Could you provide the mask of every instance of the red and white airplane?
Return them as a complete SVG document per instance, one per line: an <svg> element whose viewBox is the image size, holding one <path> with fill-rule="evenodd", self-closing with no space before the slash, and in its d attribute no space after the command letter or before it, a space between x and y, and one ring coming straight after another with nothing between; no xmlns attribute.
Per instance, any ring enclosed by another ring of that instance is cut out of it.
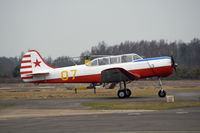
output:
<svg viewBox="0 0 200 133"><path fill-rule="evenodd" d="M176 71L176 64L174 61L173 57L169 57L167 56L163 57L149 58L144 59L136 54L126 54L110 56L102 57L94 59L86 64L72 66L68 67L56 68L48 65L36 50L29 50L23 57L21 64L20 72L22 80L29 83L92 83L94 90L96 89L96 84L109 83L120 83L120 88L118 92L118 97L123 98L130 97L131 93L130 89L126 88L126 82L139 79L150 77L166 77L173 73L173 67ZM161 88L158 94L161 97L165 97L167 93L163 90L160 78L159 79ZM124 83L124 87L122 87L121 82Z"/></svg>

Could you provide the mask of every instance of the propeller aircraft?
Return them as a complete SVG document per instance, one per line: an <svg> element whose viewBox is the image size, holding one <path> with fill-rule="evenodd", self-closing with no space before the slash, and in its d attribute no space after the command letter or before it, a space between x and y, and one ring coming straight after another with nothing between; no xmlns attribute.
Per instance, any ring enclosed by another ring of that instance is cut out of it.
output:
<svg viewBox="0 0 200 133"><path fill-rule="evenodd" d="M38 83L36 84L43 83L91 83L95 91L98 84L110 83L113 84L120 83L120 88L117 94L119 98L127 98L131 96L131 90L126 87L127 82L140 79L151 77L159 77L160 88L161 88L158 94L161 97L165 97L166 93L162 86L161 77L167 77L173 73L173 69L176 71L177 64L175 62L173 56L169 57L169 56L150 58L146 58L144 59L136 54L127 54L107 56L96 58L90 61L88 59L85 64L66 67L56 68L51 66L46 63L39 53L35 50L30 50L25 53L22 59L21 64L20 72L21 78L24 82L33 83Z"/></svg>

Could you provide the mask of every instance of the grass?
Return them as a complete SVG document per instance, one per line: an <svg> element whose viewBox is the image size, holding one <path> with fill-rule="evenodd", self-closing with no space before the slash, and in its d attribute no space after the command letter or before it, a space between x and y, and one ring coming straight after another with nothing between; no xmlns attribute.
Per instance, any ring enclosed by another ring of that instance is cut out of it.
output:
<svg viewBox="0 0 200 133"><path fill-rule="evenodd" d="M98 101L96 102L85 102L81 103L81 105L90 107L91 109L98 110L131 110L131 109L136 110L160 110L173 109L177 108L192 107L200 107L200 101L192 102L176 102L172 103L160 102L106 102Z"/></svg>
<svg viewBox="0 0 200 133"><path fill-rule="evenodd" d="M98 98L113 97L117 97L117 93L118 89L107 89L99 88L95 91L97 91L96 95L92 89L88 90L78 90L78 94L75 94L74 90L68 90L65 88L58 88L56 89L49 89L25 90L0 90L0 100L19 99L44 99L63 98ZM156 88L151 86L149 87L137 87L131 88L129 89L133 92L132 93L131 97L153 97L153 96L157 97L157 94L159 90L159 88ZM167 91L171 90L176 91L187 91L191 90L200 91L200 86L194 87L182 87L184 88L178 87L168 87L168 86L164 88Z"/></svg>
<svg viewBox="0 0 200 133"><path fill-rule="evenodd" d="M61 84L53 84L53 86L59 86L61 87L59 88L48 88L44 89L38 88L39 87L32 84L0 84L0 87L9 87L13 88L18 87L18 88L35 87L35 89L31 89L25 90L26 89L20 90L0 90L0 100L19 99L47 99L68 98L94 98L117 97L117 94L118 88L114 89L109 89L97 88L97 92L95 95L93 89L87 90L78 90L78 94L75 94L74 90L68 90L60 85L63 85ZM131 98L132 97L153 97L153 96L157 97L157 94L159 90L159 87L155 85L154 81L139 81L135 82L128 85L128 87L132 92ZM192 81L164 81L164 84L178 85L183 84L190 85L192 86L178 87L164 86L165 91L191 91L189 90L196 91L200 91L200 81L196 81L190 80ZM40 87L43 86L52 86L51 84L42 84L38 86ZM140 86L134 87L134 85L143 85L145 86ZM158 85L157 83L156 81L156 85Z"/></svg>
<svg viewBox="0 0 200 133"><path fill-rule="evenodd" d="M14 105L16 104L0 104L1 109L2 108L15 106Z"/></svg>
<svg viewBox="0 0 200 133"><path fill-rule="evenodd" d="M78 92L79 93L75 94L74 90L68 90L64 88L58 88L56 89L49 89L31 90L0 90L0 99L4 100L13 99L44 99L63 98L98 98L113 97L117 97L117 93L118 89L107 89L99 88L95 91L97 91L96 95L92 89L88 90L78 90ZM140 89L130 88L132 92L132 97L142 97L157 96L158 89L148 88L144 88Z"/></svg>
<svg viewBox="0 0 200 133"><path fill-rule="evenodd" d="M107 89L99 88L97 90L97 94L94 94L93 90L78 90L78 94L77 94L72 90L67 90L66 88L62 88L62 86L59 87L61 88L51 89L53 88L45 89L40 89L33 85L27 84L0 84L0 87L20 87L18 88L24 87L24 88L32 86L36 88L35 89L21 90L0 90L0 100L17 99L47 99L68 98L102 98L111 97L116 98L117 94L118 88L110 90L111 89ZM176 101L175 103L157 102L105 102L99 101L97 102L85 102L80 104L82 105L90 107L91 107L91 109L99 110L103 109L108 110L115 110L120 109L124 110L128 109L149 110L161 110L178 108L189 107L195 107L200 106L200 101L192 102L184 102ZM130 84L128 87L132 92L132 96L130 97L157 97L157 94L159 90L158 86L152 86L152 82L150 81L138 81L133 83L133 85ZM167 85L168 84L186 84L186 86L182 87L178 87L164 86L165 91L200 91L200 81L165 81ZM0 104L0 107L9 107L14 106L14 104ZM144 86L133 87L135 83L139 85L144 83ZM50 86L48 83L46 86ZM44 86L46 85L41 85ZM53 85L56 86L58 85Z"/></svg>

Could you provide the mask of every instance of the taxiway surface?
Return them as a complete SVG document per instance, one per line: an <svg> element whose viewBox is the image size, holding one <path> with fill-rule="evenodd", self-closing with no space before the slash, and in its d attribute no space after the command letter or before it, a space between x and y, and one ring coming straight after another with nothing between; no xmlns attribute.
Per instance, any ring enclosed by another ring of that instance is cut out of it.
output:
<svg viewBox="0 0 200 133"><path fill-rule="evenodd" d="M24 132L29 133L56 133L60 132L81 133L85 133L120 132L151 131L157 131L161 132L166 131L170 131L200 132L200 107L190 108L186 108L170 110L160 111L148 111L148 112L140 110L120 111L108 112L110 111L101 112L88 110L88 108L80 105L81 102L96 101L122 102L133 101L131 102L140 101L162 101L166 100L161 98L155 97L143 97L139 98L120 99L116 98L93 98L89 99L85 98L79 99L54 99L32 100L1 100L0 104L13 104L16 106L5 108L0 108L0 132L3 133L20 133ZM199 91L187 91L182 92L178 91L171 91L169 93L175 96L175 100L184 101L186 96L188 101L199 101L200 95Z"/></svg>
<svg viewBox="0 0 200 133"><path fill-rule="evenodd" d="M185 131L189 132L194 131L200 131L200 125L199 127L200 117L200 108L189 108L185 109L182 109L166 111L144 112L121 113L103 114L78 115L71 116L69 115L61 116L40 117L20 118L10 119L4 120L0 120L0 132L5 133L12 132L16 132L23 133L21 132L32 133L55 133L60 132L81 133L90 133L113 132L121 132L144 131Z"/></svg>

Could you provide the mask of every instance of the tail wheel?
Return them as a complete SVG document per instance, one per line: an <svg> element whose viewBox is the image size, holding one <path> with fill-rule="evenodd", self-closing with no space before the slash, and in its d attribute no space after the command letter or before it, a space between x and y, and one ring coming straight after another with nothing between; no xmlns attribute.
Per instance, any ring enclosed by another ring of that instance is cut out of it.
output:
<svg viewBox="0 0 200 133"><path fill-rule="evenodd" d="M130 89L126 89L126 96L127 98L131 96L131 94L132 94Z"/></svg>
<svg viewBox="0 0 200 133"><path fill-rule="evenodd" d="M119 90L118 93L118 97L121 98L125 98L126 96L125 90Z"/></svg>
<svg viewBox="0 0 200 133"><path fill-rule="evenodd" d="M159 97L163 97L162 98L166 96L166 91L162 90L161 89L158 93Z"/></svg>

